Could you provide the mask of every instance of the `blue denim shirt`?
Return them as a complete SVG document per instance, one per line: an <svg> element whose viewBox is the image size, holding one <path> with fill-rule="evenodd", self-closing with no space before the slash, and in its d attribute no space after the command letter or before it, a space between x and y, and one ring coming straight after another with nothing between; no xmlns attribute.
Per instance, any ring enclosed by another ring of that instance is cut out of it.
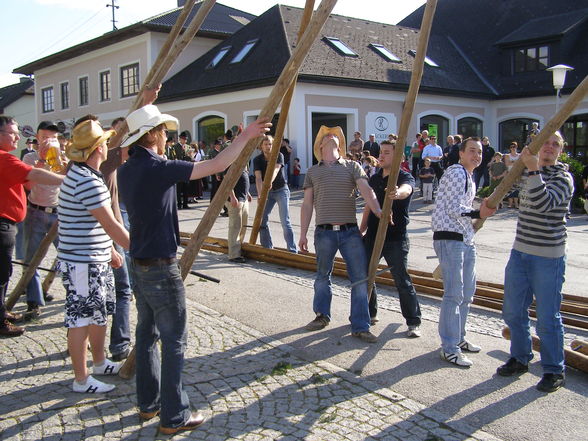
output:
<svg viewBox="0 0 588 441"><path fill-rule="evenodd" d="M178 182L184 182L189 180L194 165L190 162L175 160L166 160L153 152L137 145L133 149L127 162L118 169L118 182L121 199L127 207L130 224L130 255L134 258L170 258L176 256L177 247L180 242L178 218L176 203L176 193L174 185Z"/></svg>

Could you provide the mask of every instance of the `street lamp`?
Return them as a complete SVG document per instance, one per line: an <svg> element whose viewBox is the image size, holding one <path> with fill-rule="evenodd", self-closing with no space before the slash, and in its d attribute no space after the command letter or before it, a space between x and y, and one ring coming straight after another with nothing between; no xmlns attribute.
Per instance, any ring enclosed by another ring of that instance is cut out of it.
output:
<svg viewBox="0 0 588 441"><path fill-rule="evenodd" d="M559 64L546 69L548 71L552 71L553 86L556 91L556 114L559 109L559 104L560 90L563 88L567 71L574 70L574 68L563 64Z"/></svg>

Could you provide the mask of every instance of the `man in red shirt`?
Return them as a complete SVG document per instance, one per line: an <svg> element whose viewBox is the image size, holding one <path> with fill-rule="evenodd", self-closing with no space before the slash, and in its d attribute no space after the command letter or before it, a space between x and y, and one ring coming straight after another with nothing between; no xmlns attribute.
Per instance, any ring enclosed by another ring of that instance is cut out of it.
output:
<svg viewBox="0 0 588 441"><path fill-rule="evenodd" d="M26 199L23 185L28 181L44 184L55 185L61 185L63 177L45 170L31 167L9 153L17 148L20 135L17 122L12 117L0 116L0 193L2 197L0 201L0 335L9 337L20 336L24 331L23 327L14 326L12 322L22 319L20 315L9 313L5 307L5 296L7 291L9 279L12 273L12 265L11 261L15 243L16 228L15 224L24 220L26 213Z"/></svg>

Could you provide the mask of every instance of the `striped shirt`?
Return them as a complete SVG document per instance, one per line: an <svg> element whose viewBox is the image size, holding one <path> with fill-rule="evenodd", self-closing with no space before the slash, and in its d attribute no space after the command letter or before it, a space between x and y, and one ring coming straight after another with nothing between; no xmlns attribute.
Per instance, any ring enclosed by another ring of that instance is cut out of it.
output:
<svg viewBox="0 0 588 441"><path fill-rule="evenodd" d="M81 263L103 263L110 262L112 241L97 220L90 214L90 210L111 205L110 195L102 177L102 174L83 163L72 163L60 188L58 205L59 235L58 258L63 261Z"/></svg>
<svg viewBox="0 0 588 441"><path fill-rule="evenodd" d="M522 178L522 189L519 195L520 201L516 235L513 248L518 251L532 255L551 258L558 258L565 255L567 234L566 225L566 217L568 206L574 191L573 178L562 163L558 163L552 166L541 167L539 175L528 176L526 169Z"/></svg>
<svg viewBox="0 0 588 441"><path fill-rule="evenodd" d="M332 224L357 223L355 191L357 179L367 179L367 176L361 167L357 162L340 158L337 162L330 166L321 161L307 170L303 188L313 187L314 207L316 212L315 225Z"/></svg>

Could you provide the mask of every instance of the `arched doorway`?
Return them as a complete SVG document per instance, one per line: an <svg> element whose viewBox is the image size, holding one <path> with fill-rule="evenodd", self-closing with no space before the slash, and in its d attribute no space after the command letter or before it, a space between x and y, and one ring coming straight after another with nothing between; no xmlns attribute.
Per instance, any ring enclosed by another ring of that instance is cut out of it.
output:
<svg viewBox="0 0 588 441"><path fill-rule="evenodd" d="M518 143L520 150L524 146L527 138L527 136L533 122L539 122L538 120L529 118L516 118L503 121L499 125L499 147L501 152L508 152L508 147L513 140Z"/></svg>
<svg viewBox="0 0 588 441"><path fill-rule="evenodd" d="M481 138L483 135L483 123L480 119L473 117L466 117L458 120L457 125L457 130L459 134L463 135L464 139L470 137L477 137Z"/></svg>
<svg viewBox="0 0 588 441"><path fill-rule="evenodd" d="M428 116L421 117L419 125L420 131L424 130L428 130L429 135L435 135L437 138L437 143L443 146L446 138L449 133L449 120L441 115L426 115Z"/></svg>
<svg viewBox="0 0 588 441"><path fill-rule="evenodd" d="M199 120L197 124L198 140L205 142L207 146L212 146L215 140L223 135L225 131L225 123L224 118L214 115L210 115L212 116L207 116Z"/></svg>

